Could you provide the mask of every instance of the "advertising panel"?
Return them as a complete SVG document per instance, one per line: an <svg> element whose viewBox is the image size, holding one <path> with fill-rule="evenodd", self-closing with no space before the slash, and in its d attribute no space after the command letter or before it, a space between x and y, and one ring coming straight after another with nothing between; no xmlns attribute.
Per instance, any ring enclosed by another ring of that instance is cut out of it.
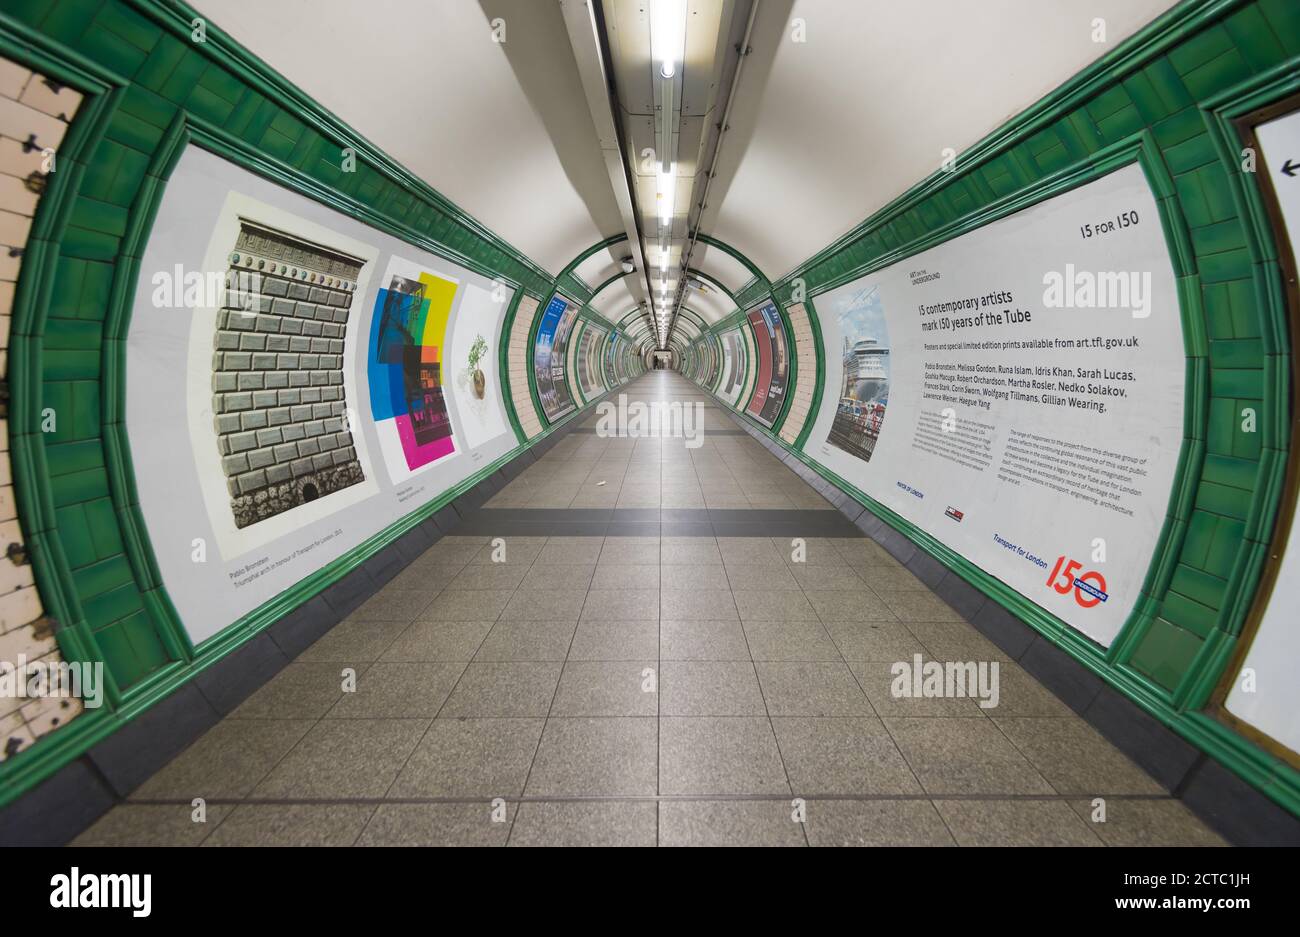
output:
<svg viewBox="0 0 1300 937"><path fill-rule="evenodd" d="M1131 165L816 297L827 359L826 392L805 452L833 472L1102 645L1109 645L1134 608L1167 512L1183 433L1185 350L1175 279L1156 204L1140 166Z"/></svg>

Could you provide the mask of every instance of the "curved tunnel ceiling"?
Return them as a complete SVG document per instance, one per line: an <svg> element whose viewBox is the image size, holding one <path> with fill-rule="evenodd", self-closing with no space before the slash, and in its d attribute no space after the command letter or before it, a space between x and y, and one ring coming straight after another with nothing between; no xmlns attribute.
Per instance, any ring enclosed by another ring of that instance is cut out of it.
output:
<svg viewBox="0 0 1300 937"><path fill-rule="evenodd" d="M460 207L553 275L591 244L623 230L590 114L580 105L583 93L559 4L518 2L413 3L403 0L281 0L200 0L196 7L222 29ZM491 21L504 18L506 42L493 41Z"/></svg>
<svg viewBox="0 0 1300 937"><path fill-rule="evenodd" d="M679 150L678 213L672 236L683 238L697 221L701 232L733 245L772 280L784 275L940 166L946 147L959 153L1173 5L1172 0L992 0L979 4L929 0L912 3L767 0L757 5L744 64L705 208L698 211L710 140L703 118L720 121L727 74L725 45L748 21L749 3L690 0L681 129L688 150ZM621 198L598 109L589 110L591 78L584 41L591 8L573 0L553 4L510 0L420 5L397 0L373 0L360 18L351 0L286 0L269 6L257 0L216 0L202 6L233 36L547 271L556 275L597 241L639 230ZM635 53L646 19L644 6L612 0L602 6L614 43L613 82L626 85L613 105L637 114L651 109L649 85L631 78L649 57ZM724 251L696 242L689 262L736 293L754 278L746 266ZM609 279L632 249L624 240L594 252L572 271L593 289ZM608 317L643 298L644 273L639 270L613 295L594 304ZM638 204L650 199L636 154L624 153ZM393 95L398 87L456 88L456 94ZM729 312L697 297L691 300L710 321ZM644 231L647 263L656 264L659 250ZM978 76L979 96L952 93ZM1106 23L1105 42L1093 41L1096 19ZM504 23L506 42L493 41L493 23ZM636 117L627 124L636 135L644 130Z"/></svg>
<svg viewBox="0 0 1300 937"><path fill-rule="evenodd" d="M826 0L799 0L760 4L746 66L702 229L738 247L772 279L781 277L941 166L945 147L961 152L1174 5L1173 0L982 0L978 3L928 0L839 3ZM1093 20L1106 22L1106 42L1093 42ZM807 41L793 41L800 21ZM977 82L979 94L966 93Z"/></svg>

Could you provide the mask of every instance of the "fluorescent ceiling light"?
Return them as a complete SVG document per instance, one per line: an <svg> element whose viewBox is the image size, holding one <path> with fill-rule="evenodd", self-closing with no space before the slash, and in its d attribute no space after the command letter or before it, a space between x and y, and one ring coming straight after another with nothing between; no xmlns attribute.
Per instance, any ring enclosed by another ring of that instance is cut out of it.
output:
<svg viewBox="0 0 1300 937"><path fill-rule="evenodd" d="M661 168L657 171L657 194L658 216L661 222L667 224L671 223L675 210L676 178L676 166L674 162L666 171ZM667 251L663 250L661 254L661 267L667 270Z"/></svg>
<svg viewBox="0 0 1300 937"><path fill-rule="evenodd" d="M652 57L659 66L660 74L667 79L673 77L684 56L687 9L686 0L652 0L651 45Z"/></svg>

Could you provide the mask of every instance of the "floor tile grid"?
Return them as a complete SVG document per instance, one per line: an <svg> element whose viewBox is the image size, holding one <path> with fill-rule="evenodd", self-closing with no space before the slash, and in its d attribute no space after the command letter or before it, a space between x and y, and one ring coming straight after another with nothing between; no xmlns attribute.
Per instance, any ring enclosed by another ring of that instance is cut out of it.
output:
<svg viewBox="0 0 1300 937"><path fill-rule="evenodd" d="M551 696L551 704L548 708L547 715L547 719L552 718L551 713L554 707L554 700L559 688L559 682L558 679ZM879 713L876 713L874 706L872 706L868 698L866 700L866 693L859 683L859 689L863 692L864 700L867 706L871 706L871 711L879 717ZM485 634L482 640L480 640L476 646L475 654L470 657L477 657L478 651L487 639L487 635ZM488 544L487 538L475 538L475 546L484 546ZM433 594L433 597L429 599L430 603L436 602L437 596L442 594L447 591L447 588ZM392 638L384 646L385 651L393 643L397 640L398 635L394 634ZM658 704L656 710L659 715L662 715L662 696L657 701ZM368 664L364 664L358 667L360 674L364 676L365 671L369 666ZM572 637L570 637L569 648L566 652L565 657L567 662L572 646ZM658 662L661 675L663 672L663 666L662 651ZM848 662L841 653L839 660L847 669L848 666ZM757 671L755 668L755 678L758 682L760 688L760 692L762 692L762 682L758 677ZM463 678L464 670L462 670L461 676L457 678L456 686L459 686L460 680ZM783 768L785 768L787 775L787 781L789 780L788 771L788 767L784 763L784 754L783 757ZM852 668L848 668L855 681L858 680L857 674L853 674ZM749 638L747 632L745 638L747 649L749 649ZM454 686L453 688L448 694L447 699L450 699L452 694L456 691ZM767 710L767 718L770 725L771 715L770 710ZM753 663L752 658L753 656L752 649L750 649L751 667ZM530 569L537 565L535 559L530 566ZM663 580L664 585L661 588L668 586L668 580ZM328 717L328 710L327 713L321 716L321 720ZM824 626L825 622L822 622L820 618L817 618L818 622ZM766 696L764 696L764 703L765 709L767 709L766 700ZM587 589L588 594L594 591L600 591L598 590ZM894 741L896 746L898 744L898 740L895 737ZM801 589L800 591L800 595L806 595ZM903 623L903 627L906 628L906 623ZM381 651L378 656L383 656ZM889 727L887 723L886 724L887 731ZM742 621L742 632L744 625ZM924 646L923 642L917 641L923 645ZM446 705L445 700L442 706ZM893 735L892 730L891 732L891 738ZM469 565L467 561L466 568ZM791 788L793 789L793 784L791 784ZM811 799L817 799L815 796ZM777 742L778 747L779 749L779 742ZM542 555L539 552L538 556ZM531 766L530 768L530 775L531 773Z"/></svg>
<svg viewBox="0 0 1300 937"><path fill-rule="evenodd" d="M443 567L455 567L455 574L442 570L446 577L437 582L436 587L417 591L419 608L411 612L404 601L393 599L394 594L401 595L415 590L396 588L404 582L394 582L349 619L354 629L358 626L375 626L364 630L382 630L386 624L391 630L380 646L373 648L367 656L372 659L354 665L362 678L405 634L416 628L421 619L421 613L437 605L439 599L457 591L454 587L455 582L473 563L473 558L466 555L472 545L479 550L487 549L488 538L459 538L451 537L439 542L412 567L418 575L427 576L430 570ZM550 564L542 562L546 547L554 541L564 550L574 545L565 538L550 538L542 541L530 558L526 556L528 568L518 578L509 590L494 590L507 593L498 610L491 618L490 626L485 629L475 644L472 652L465 654L470 660L458 662L461 667L452 686L443 698L432 718L428 718L419 739L410 748L401 764L393 772L393 777L384 792L386 797L439 719L443 718L444 711L453 698L473 663L477 659L497 626L506 620L506 610L515 597L525 590L523 585L532 569ZM896 754L907 765L918 788L923 789L916 766L908 756L903 742L888 719L872 701L858 673L844 653L842 642L836 638L828 625L836 625L837 619L825 616L814 608L811 593L817 591L805 589L802 583L796 580L795 589L786 591L797 592L810 613L803 613L808 620L817 622L835 649L839 664L847 670L862 697L861 706L882 724ZM756 664L750 629L746 629L746 623L757 624L741 614L740 604L736 599L737 592L727 574L728 566L721 562L717 564L723 571L721 582L714 585L725 587L743 639L749 666L762 701L766 728L776 749L788 789L793 791L795 787L790 775L789 757L781 749L779 733L775 733L774 718L768 698L768 690ZM862 582L862 593L882 602L886 601L873 589L863 571L875 568L889 570L898 565L868 542L856 540L831 545L821 560L847 569ZM528 800L528 789L549 724L560 717L555 716L555 706L568 665L573 655L573 646L589 603L597 600L591 598L593 592L605 592L593 588L594 579L589 579L580 604L576 612L555 683L551 688L543 723L533 750L523 788L524 800ZM660 609L656 609L658 646L657 666L660 682L655 701L656 724L655 751L656 766L655 797L660 800L660 807L655 812L655 841L659 841L661 823L668 800L660 798L663 767L662 726L665 715L662 678L665 670L664 648L663 616ZM941 635L944 629L931 626L931 632L923 631L928 622L904 621L891 606L887 612L880 612L881 619L897 625L929 656L939 657L940 646L927 639L927 633ZM296 751L303 746L303 740L310 735L314 727L330 719L333 712L341 704L337 701L319 714L311 725L287 751L271 762L271 767L265 770L261 783L272 775ZM1008 729L1012 727L1009 721L1006 726L994 719L989 719L998 735L1028 763L1037 767L1031 745L1027 745L1024 739L1018 741ZM660 577L657 599L672 590L672 583L663 574L667 559L675 558L665 554L667 537L660 542L658 556ZM371 805L364 824L359 829L353 841L362 839L378 818L378 811ZM953 797L925 794L916 799L924 800L933 809L937 809L936 803L953 803ZM718 549L718 541L710 538L691 538L693 547ZM938 813L950 838L961 840L944 811ZM385 601L409 610L400 614L397 622L385 621L396 613L384 605ZM508 838L513 839L520 811L514 810L510 816ZM237 811L228 811L221 816L205 838L214 836L222 823ZM878 802L879 798L835 796L838 801L864 800L866 806ZM776 558L786 571L795 568L783 550ZM336 632L332 632L303 654L300 660L312 658L313 649L329 640ZM968 624L962 623L976 643L984 641ZM808 827L804 824L802 842L810 842ZM597 552L593 572L600 566L601 555ZM762 450L762 457L776 462L771 455ZM602 537L593 539L601 539L600 550L603 554L606 542ZM1054 799L1060 801L1064 795L1058 789ZM923 591L933 601L939 601L921 587L918 592ZM769 553L784 543L769 545ZM790 795L773 795L773 799L785 799ZM667 461L660 456L660 472ZM323 652L325 659L329 659L331 654L339 652ZM559 444L558 449L575 437L571 437ZM1071 713L1067 714L1081 725L1084 725ZM335 631L344 632L346 622ZM978 797L974 800L988 800L997 798ZM812 796L809 800L829 799ZM408 586L416 577L404 581ZM719 550L718 557L721 561L724 557ZM492 591L492 590L462 590L464 591ZM614 542L622 538L608 538ZM879 565L873 568L871 561ZM347 645L345 632L343 643ZM569 450L577 448L570 444ZM813 563L809 568L822 563ZM989 715L980 710L980 715ZM1079 794L1072 797L1077 801ZM629 456L629 466L633 459ZM446 622L449 627L454 622ZM835 554L839 554L837 562Z"/></svg>

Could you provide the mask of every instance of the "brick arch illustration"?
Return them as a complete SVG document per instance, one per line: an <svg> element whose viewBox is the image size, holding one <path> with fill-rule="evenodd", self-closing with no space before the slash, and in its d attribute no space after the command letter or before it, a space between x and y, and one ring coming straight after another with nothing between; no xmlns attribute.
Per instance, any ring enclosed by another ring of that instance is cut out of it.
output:
<svg viewBox="0 0 1300 937"><path fill-rule="evenodd" d="M378 427L386 453L399 448L407 470L413 471L457 451L443 389L442 365L446 359L446 338L447 326L459 283L424 271L410 277L392 272L389 280L378 292L372 321L367 368L372 416Z"/></svg>

